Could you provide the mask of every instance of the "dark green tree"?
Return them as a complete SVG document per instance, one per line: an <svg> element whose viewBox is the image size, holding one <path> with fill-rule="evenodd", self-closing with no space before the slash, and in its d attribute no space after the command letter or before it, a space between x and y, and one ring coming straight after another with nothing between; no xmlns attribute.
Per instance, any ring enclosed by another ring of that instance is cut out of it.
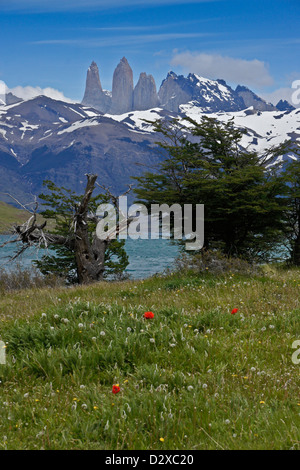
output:
<svg viewBox="0 0 300 470"><path fill-rule="evenodd" d="M283 224L282 219L284 202L280 196L284 186L277 174L277 166L274 162L285 150L285 146L270 149L262 155L244 148L241 143L245 131L236 128L232 120L225 124L208 117L203 117L200 124L191 119L155 122L154 126L160 137L159 145L163 150L165 158L156 172L147 172L141 177L136 178L139 184L135 191L138 199L148 205L165 203L170 205L175 203L184 204L205 204L205 247L209 249L218 249L228 256L238 256L253 260L258 257L266 259L282 237Z"/></svg>
<svg viewBox="0 0 300 470"><path fill-rule="evenodd" d="M286 189L285 198L287 207L285 213L285 219L286 227L285 225L286 246L289 252L289 262L293 265L300 266L300 160L295 160L286 165L282 173L282 177L286 185ZM293 150L295 154L300 156L299 146L294 146Z"/></svg>

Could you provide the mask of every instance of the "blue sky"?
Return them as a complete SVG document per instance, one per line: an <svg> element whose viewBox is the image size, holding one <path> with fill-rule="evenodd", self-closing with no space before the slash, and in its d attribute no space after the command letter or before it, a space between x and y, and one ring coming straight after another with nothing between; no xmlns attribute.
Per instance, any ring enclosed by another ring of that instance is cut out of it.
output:
<svg viewBox="0 0 300 470"><path fill-rule="evenodd" d="M60 90L66 96L75 100L81 100L84 90L86 71L92 60L97 62L103 87L110 90L113 71L120 59L125 55L134 71L135 83L140 72L152 73L158 86L169 70L181 73L195 72L209 78L223 78L230 84L245 84L267 98L286 97L293 81L300 78L300 66L299 62L300 42L299 18L300 0L193 0L51 0L0 0L0 41L1 46L0 63L0 77L10 88L30 86Z"/></svg>

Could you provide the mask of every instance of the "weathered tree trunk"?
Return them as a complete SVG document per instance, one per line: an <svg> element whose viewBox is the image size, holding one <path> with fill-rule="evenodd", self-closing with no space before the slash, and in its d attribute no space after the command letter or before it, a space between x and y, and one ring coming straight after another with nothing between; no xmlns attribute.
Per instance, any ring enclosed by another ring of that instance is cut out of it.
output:
<svg viewBox="0 0 300 470"><path fill-rule="evenodd" d="M79 207L76 212L74 219L75 233L75 254L79 284L86 284L101 280L102 280L105 268L105 253L110 241L98 239L95 234L91 243L87 220L88 214L88 207L90 199L95 188L95 183L98 175L88 175L88 182L86 187L85 194Z"/></svg>
<svg viewBox="0 0 300 470"><path fill-rule="evenodd" d="M89 231L89 221L93 220L97 224L97 220L90 216L88 210L91 197L95 188L95 184L97 179L97 175L87 175L87 182L86 189L79 207L76 207L73 223L73 229L68 236L53 234L44 231L46 223L37 226L36 219L37 204L34 212L30 212L31 217L25 224L14 227L16 238L8 243L22 242L22 247L13 259L16 258L28 248L32 246L38 246L49 247L57 245L63 245L67 247L74 253L77 267L78 280L80 284L86 284L102 280L105 269L105 254L108 247L112 240L108 237L106 240L102 240L97 237L95 232L91 240L91 235Z"/></svg>

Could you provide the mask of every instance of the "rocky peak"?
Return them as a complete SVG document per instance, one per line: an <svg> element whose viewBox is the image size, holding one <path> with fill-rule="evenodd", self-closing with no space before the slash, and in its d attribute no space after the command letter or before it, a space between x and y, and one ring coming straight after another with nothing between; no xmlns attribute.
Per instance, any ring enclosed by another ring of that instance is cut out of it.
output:
<svg viewBox="0 0 300 470"><path fill-rule="evenodd" d="M295 110L296 108L290 104L287 100L281 100L277 103L276 108L280 111L290 111L288 112Z"/></svg>
<svg viewBox="0 0 300 470"><path fill-rule="evenodd" d="M133 110L144 110L153 108L158 106L159 102L156 87L155 81L152 75L148 75L145 73L141 73L137 84L134 90L133 97Z"/></svg>
<svg viewBox="0 0 300 470"><path fill-rule="evenodd" d="M93 61L90 66L87 72L86 85L84 97L82 101L82 104L93 107L98 110L104 113L108 112L111 106L110 97L103 91L101 83L99 74L99 70L97 64Z"/></svg>
<svg viewBox="0 0 300 470"><path fill-rule="evenodd" d="M112 93L112 107L111 112L114 114L122 114L131 111L133 108L133 73L131 68L126 58L123 57L114 72L113 78Z"/></svg>
<svg viewBox="0 0 300 470"><path fill-rule="evenodd" d="M257 95L247 87L239 85L236 89L236 92L243 100L246 108L252 107L256 110L261 111L276 111L276 107L274 106L270 103L268 103Z"/></svg>

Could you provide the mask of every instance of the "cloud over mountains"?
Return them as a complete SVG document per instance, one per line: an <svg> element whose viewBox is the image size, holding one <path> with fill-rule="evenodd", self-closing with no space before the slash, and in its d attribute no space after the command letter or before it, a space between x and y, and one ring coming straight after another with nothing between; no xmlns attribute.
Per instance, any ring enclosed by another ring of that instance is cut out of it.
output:
<svg viewBox="0 0 300 470"><path fill-rule="evenodd" d="M269 86L273 84L273 79L270 74L266 63L255 59L253 60L247 60L228 57L216 54L211 54L187 51L180 53L175 53L171 61L171 65L176 66L181 66L184 70L191 71L202 76L215 79L220 78L230 82L239 83L259 88Z"/></svg>

